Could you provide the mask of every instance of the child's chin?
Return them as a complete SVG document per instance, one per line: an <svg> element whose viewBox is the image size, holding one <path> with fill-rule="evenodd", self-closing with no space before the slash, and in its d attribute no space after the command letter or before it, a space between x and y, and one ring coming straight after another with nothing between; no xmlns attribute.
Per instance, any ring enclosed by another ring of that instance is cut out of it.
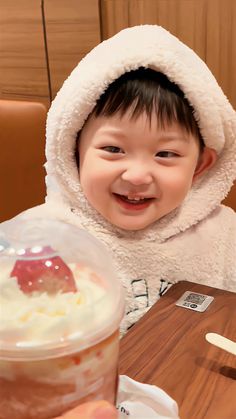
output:
<svg viewBox="0 0 236 419"><path fill-rule="evenodd" d="M124 230L129 231L138 231L143 230L149 227L155 221L149 222L139 222L141 223L133 222L116 222L112 221L112 224L117 227Z"/></svg>

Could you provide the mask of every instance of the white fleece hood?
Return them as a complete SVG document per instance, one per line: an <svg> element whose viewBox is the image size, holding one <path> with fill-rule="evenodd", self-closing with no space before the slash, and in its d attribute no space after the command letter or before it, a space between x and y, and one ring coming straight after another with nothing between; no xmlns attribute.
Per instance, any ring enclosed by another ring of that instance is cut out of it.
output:
<svg viewBox="0 0 236 419"><path fill-rule="evenodd" d="M236 176L236 114L211 73L203 61L189 48L163 28L153 25L145 25L126 29L95 47L77 66L65 82L53 102L48 115L47 128L46 162L47 178L47 201L56 200L69 206L80 216L81 224L87 227L93 218L98 223L100 229L107 228L112 232L119 231L110 225L89 205L80 188L78 171L75 159L75 153L76 135L93 109L98 99L108 86L112 82L125 72L141 67L148 67L163 73L179 86L194 109L197 122L206 145L216 150L218 157L215 166L196 182L180 207L158 221L144 231L133 233L137 235L154 235L156 239L162 241L187 229L205 218L217 207L227 194Z"/></svg>

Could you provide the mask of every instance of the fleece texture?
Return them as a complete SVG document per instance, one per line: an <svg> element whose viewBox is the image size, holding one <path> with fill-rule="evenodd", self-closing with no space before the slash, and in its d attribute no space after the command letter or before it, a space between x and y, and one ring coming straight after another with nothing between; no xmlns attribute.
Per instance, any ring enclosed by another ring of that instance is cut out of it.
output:
<svg viewBox="0 0 236 419"><path fill-rule="evenodd" d="M26 213L24 217L46 216L63 219L88 230L108 247L115 263L117 271L127 291L127 313L122 325L123 332L140 318L159 297L163 288L182 279L236 291L236 217L234 211L219 204L229 191L236 176L236 117L235 112L204 62L189 48L163 28L155 25L144 25L126 29L95 47L78 65L65 82L53 102L49 112L47 124L46 167L47 198L45 204ZM206 145L216 150L218 157L215 166L196 182L180 207L142 231L129 232L116 228L103 219L88 203L81 189L75 158L75 150L76 136L94 107L98 99L112 81L124 73L143 66L162 72L180 87L193 108L195 117Z"/></svg>

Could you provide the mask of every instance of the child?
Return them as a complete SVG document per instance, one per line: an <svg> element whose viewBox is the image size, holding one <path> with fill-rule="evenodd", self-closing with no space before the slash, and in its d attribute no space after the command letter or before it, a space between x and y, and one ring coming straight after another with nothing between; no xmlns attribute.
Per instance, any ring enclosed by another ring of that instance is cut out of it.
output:
<svg viewBox="0 0 236 419"><path fill-rule="evenodd" d="M47 198L45 204L24 213L23 218L42 216L58 217L86 229L104 243L112 254L118 273L127 291L126 315L122 324L122 333L130 328L158 299L170 285L181 280L191 281L229 290L236 290L236 216L232 209L222 206L221 202L227 194L236 176L236 117L234 111L206 66L194 52L161 27L146 25L126 29L93 49L79 64L65 82L53 103L49 112L47 126L46 166Z"/></svg>

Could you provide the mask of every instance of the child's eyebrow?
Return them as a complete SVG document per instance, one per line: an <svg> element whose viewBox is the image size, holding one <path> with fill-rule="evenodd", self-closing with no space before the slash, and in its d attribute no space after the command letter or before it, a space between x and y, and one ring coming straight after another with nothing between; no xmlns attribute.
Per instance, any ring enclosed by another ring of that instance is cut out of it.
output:
<svg viewBox="0 0 236 419"><path fill-rule="evenodd" d="M106 133L110 133L109 134L111 133L115 135L125 135L121 128L113 127L103 127L102 131Z"/></svg>
<svg viewBox="0 0 236 419"><path fill-rule="evenodd" d="M126 133L119 129L113 128L103 128L99 133L103 135L107 135L119 138L124 138L124 140L127 136Z"/></svg>
<svg viewBox="0 0 236 419"><path fill-rule="evenodd" d="M183 131L183 133L163 131L162 130L159 134L157 130L157 136L156 134L155 140L159 143L173 142L180 141L185 143L189 143L189 135L186 135ZM103 136L111 136L116 138L120 140L126 140L129 135L120 128L112 127L103 127L100 133Z"/></svg>
<svg viewBox="0 0 236 419"><path fill-rule="evenodd" d="M182 135L178 133L164 133L159 136L158 137L158 141L163 142L181 141L182 142L189 143L189 136L184 134Z"/></svg>

